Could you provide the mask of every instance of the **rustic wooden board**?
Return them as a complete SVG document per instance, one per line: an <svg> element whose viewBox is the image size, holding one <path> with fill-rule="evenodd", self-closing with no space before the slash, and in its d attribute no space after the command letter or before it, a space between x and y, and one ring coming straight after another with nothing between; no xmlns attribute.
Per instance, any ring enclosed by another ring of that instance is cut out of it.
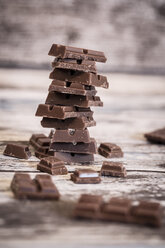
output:
<svg viewBox="0 0 165 248"><path fill-rule="evenodd" d="M165 233L165 218L163 218L163 226L160 230L144 227L112 223L81 221L75 220L72 215L75 204L81 193L103 194L105 201L114 196L125 196L135 200L143 199L158 200L165 208L165 147L161 145L149 144L144 138L143 133L164 126L165 120L164 110L165 102L164 96L165 90L163 77L149 77L121 75L116 75L108 76L111 82L110 90L98 90L104 103L104 108L95 108L95 118L97 121L97 126L90 129L91 135L95 137L99 143L105 141L114 142L121 146L124 152L124 158L118 159L113 159L113 161L123 161L128 172L128 176L126 179L116 178L102 178L102 182L98 185L75 185L70 179L70 175L77 167L87 167L78 165L67 165L70 174L64 176L53 176L53 180L57 186L61 194L61 199L59 202L39 201L17 201L10 190L10 184L13 176L16 171L27 172L33 177L38 173L36 166L39 160L33 156L28 161L8 157L3 155L3 151L7 143L11 141L19 143L27 144L32 133L37 132L49 133L49 130L43 129L40 125L40 119L34 116L37 104L43 102L46 97L48 84L45 84L44 77L47 81L48 72L28 71L24 71L0 70L0 75L3 80L0 83L0 114L1 118L0 127L0 240L1 247L18 247L34 245L42 247L85 247L109 247L116 244L120 246L125 245L142 244L146 247L152 244L160 247L164 245ZM96 154L94 164L89 166L98 171L100 170L102 163L106 159ZM22 72L26 80L22 82L22 77L18 77ZM36 82L40 82L40 84L32 82L32 73Z"/></svg>

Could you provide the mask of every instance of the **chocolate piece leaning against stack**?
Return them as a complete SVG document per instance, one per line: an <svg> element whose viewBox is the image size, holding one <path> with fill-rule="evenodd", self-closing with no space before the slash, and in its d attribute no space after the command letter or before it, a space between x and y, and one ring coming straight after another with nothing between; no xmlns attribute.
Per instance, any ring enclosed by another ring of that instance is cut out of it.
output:
<svg viewBox="0 0 165 248"><path fill-rule="evenodd" d="M91 106L103 106L99 96L95 96L97 92L95 87L99 87L108 88L107 77L97 74L96 66L96 62L106 62L106 58L103 52L96 51L72 47L54 44L53 44L49 52L49 55L55 57L52 63L53 71L51 72L49 77L53 80L48 89L49 92L44 105L40 103L36 112L36 116L44 117L41 122L42 127L56 129L50 143L49 151L54 153L55 157L65 162L72 163L86 163L94 161L94 155L97 151L95 138L90 138L88 128L97 125L93 118L93 111L91 111Z"/></svg>

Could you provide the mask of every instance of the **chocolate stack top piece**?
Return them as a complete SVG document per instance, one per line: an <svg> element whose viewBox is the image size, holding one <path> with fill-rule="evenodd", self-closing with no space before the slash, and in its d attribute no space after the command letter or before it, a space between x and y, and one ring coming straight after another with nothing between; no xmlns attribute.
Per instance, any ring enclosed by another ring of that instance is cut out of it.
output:
<svg viewBox="0 0 165 248"><path fill-rule="evenodd" d="M80 60L87 60L101 62L106 62L107 59L106 58L103 52L86 49L73 47L69 46L60 45L56 44L53 44L48 54L49 55L54 56L60 58L66 58Z"/></svg>
<svg viewBox="0 0 165 248"><path fill-rule="evenodd" d="M106 58L103 52L54 44L53 44L48 54L55 57L52 63L53 70L50 74L50 78L53 80L48 89L48 95L44 104L39 104L38 108L35 115L43 118L41 122L42 127L57 129L50 140L49 149L46 153L53 152L54 156L62 161L70 163L81 163L92 162L94 159L94 154L97 152L95 139L90 138L87 128L96 125L91 107L102 107L103 103L98 95L95 87L101 87L108 88L107 78L101 75L97 75L96 62L106 62Z"/></svg>

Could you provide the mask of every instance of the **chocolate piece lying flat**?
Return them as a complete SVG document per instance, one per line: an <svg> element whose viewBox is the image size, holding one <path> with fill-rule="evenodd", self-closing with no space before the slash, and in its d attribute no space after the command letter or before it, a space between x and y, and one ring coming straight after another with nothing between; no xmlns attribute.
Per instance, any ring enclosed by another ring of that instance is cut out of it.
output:
<svg viewBox="0 0 165 248"><path fill-rule="evenodd" d="M89 163L94 161L94 157L93 154L82 154L74 153L58 152L54 152L54 156L60 159L65 162L72 163Z"/></svg>
<svg viewBox="0 0 165 248"><path fill-rule="evenodd" d="M121 177L126 177L127 175L126 170L122 163L116 162L104 161L101 169L101 172L100 172L102 176L106 176Z"/></svg>
<svg viewBox="0 0 165 248"><path fill-rule="evenodd" d="M138 205L133 207L132 210L131 214L132 214L134 219L132 220L136 223L144 225L148 225L156 227L160 227L161 225L161 220L162 210L160 204L156 202L153 202L141 201Z"/></svg>
<svg viewBox="0 0 165 248"><path fill-rule="evenodd" d="M28 146L24 145L21 145L9 143L6 147L3 154L7 156L16 157L16 158L25 159L29 159L31 155L31 153Z"/></svg>
<svg viewBox="0 0 165 248"><path fill-rule="evenodd" d="M69 58L73 59L82 60L82 59L94 61L101 62L106 62L107 59L106 58L103 52L87 49L80 48L68 46L59 45L57 44L53 44L48 54L49 55L62 58Z"/></svg>
<svg viewBox="0 0 165 248"><path fill-rule="evenodd" d="M50 156L42 159L41 160L37 166L37 169L43 172L46 172L53 175L63 175L68 173L67 169L64 164L64 162L55 157Z"/></svg>
<svg viewBox="0 0 165 248"><path fill-rule="evenodd" d="M96 143L95 139L91 138L89 143L85 143L81 142L75 143L76 144L71 143L55 142L51 143L50 148L50 150L58 151L63 152L78 153L91 154L95 154L96 152Z"/></svg>
<svg viewBox="0 0 165 248"><path fill-rule="evenodd" d="M88 143L90 142L90 138L89 133L87 129L81 130L75 129L77 130L73 129L68 129L70 130L56 130L53 136L51 141L52 143L57 142L72 143L76 144L75 143L79 142Z"/></svg>
<svg viewBox="0 0 165 248"><path fill-rule="evenodd" d="M107 81L107 77L100 75L99 75L92 73L85 72L79 71L70 70L58 69L56 68L50 73L49 78L52 79L61 80L63 81L77 83L85 85L107 88L109 87L109 85Z"/></svg>
<svg viewBox="0 0 165 248"><path fill-rule="evenodd" d="M94 86L83 85L83 84L73 82L69 82L57 80L53 80L50 86L49 87L49 92L53 91L68 94L81 95L92 96L96 95L97 91L95 90Z"/></svg>
<svg viewBox="0 0 165 248"><path fill-rule="evenodd" d="M47 104L54 105L72 106L82 107L83 108L87 108L93 106L103 106L103 102L101 102L100 97L96 96L91 97L89 96L80 96L76 95L64 94L57 92L49 92L45 103Z"/></svg>
<svg viewBox="0 0 165 248"><path fill-rule="evenodd" d="M150 202L142 201L138 202L138 205L136 205L130 200L126 198L119 198L115 197L110 199L111 200L107 203L103 202L103 199L101 202L101 199L97 201L96 200L98 196L88 195L86 196L82 195L79 200L76 206L75 211L75 217L84 218L95 219L109 221L122 222L127 223L131 223L156 227L160 227L161 226L162 216L162 209L160 204L155 202Z"/></svg>
<svg viewBox="0 0 165 248"><path fill-rule="evenodd" d="M44 117L41 122L42 127L52 128L61 129L84 129L91 126L95 126L96 124L96 123L92 117L91 118L89 117L70 118L69 119L61 120L52 118L48 118Z"/></svg>
<svg viewBox="0 0 165 248"><path fill-rule="evenodd" d="M130 213L132 206L132 204L130 200L125 198L119 198L115 197L110 199L109 203L105 203L102 207L101 212L101 219L103 219L109 221L109 220L111 221L126 222L130 222L131 220Z"/></svg>
<svg viewBox="0 0 165 248"><path fill-rule="evenodd" d="M71 179L74 183L81 184L94 184L99 183L101 182L101 178L99 177L99 173L96 172L96 171L89 169L80 169L82 170L77 170L72 174L71 175Z"/></svg>
<svg viewBox="0 0 165 248"><path fill-rule="evenodd" d="M98 153L103 156L107 158L114 158L123 157L123 153L120 147L115 144L111 143L101 143L98 149Z"/></svg>
<svg viewBox="0 0 165 248"><path fill-rule="evenodd" d="M22 199L28 198L29 199L34 199L39 200L44 199L51 200L55 200L59 199L59 193L56 187L53 183L50 176L48 175L38 175L32 180L28 174L16 173L13 178L11 184L11 188L17 198Z"/></svg>
<svg viewBox="0 0 165 248"><path fill-rule="evenodd" d="M96 69L95 62L93 61L82 60L66 59L56 58L52 63L52 67L54 68L55 66L55 68L71 70L81 71L88 72L96 73L97 72Z"/></svg>
<svg viewBox="0 0 165 248"><path fill-rule="evenodd" d="M147 139L149 141L153 143L164 144L165 144L165 128L161 128L163 129L159 129L149 133L147 133L144 135Z"/></svg>
<svg viewBox="0 0 165 248"><path fill-rule="evenodd" d="M92 117L93 113L94 112L89 109L91 108L85 109L81 109L77 107L67 106L58 106L46 104L39 104L35 115L38 116L48 117L49 118L64 119L77 117L81 117L85 116Z"/></svg>
<svg viewBox="0 0 165 248"><path fill-rule="evenodd" d="M100 209L103 202L102 196L100 195L94 195L82 194L78 202L74 211L74 216L77 218L84 218L93 219L97 219L100 214Z"/></svg>

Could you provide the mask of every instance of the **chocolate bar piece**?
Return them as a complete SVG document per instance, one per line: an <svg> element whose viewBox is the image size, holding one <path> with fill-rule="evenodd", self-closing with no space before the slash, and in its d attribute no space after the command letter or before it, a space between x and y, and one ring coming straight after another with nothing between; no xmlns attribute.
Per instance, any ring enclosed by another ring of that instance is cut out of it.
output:
<svg viewBox="0 0 165 248"><path fill-rule="evenodd" d="M7 156L15 157L21 159L29 159L31 157L31 153L28 146L24 145L21 145L9 143L6 147L3 154Z"/></svg>
<svg viewBox="0 0 165 248"><path fill-rule="evenodd" d="M91 154L95 154L96 152L96 143L95 139L91 138L89 143L85 143L81 142L75 143L76 144L71 143L55 142L51 143L50 148L50 150L58 151L63 152L78 153Z"/></svg>
<svg viewBox="0 0 165 248"><path fill-rule="evenodd" d="M25 198L31 199L42 200L40 199L51 200L55 200L59 199L59 193L56 187L53 183L50 176L48 175L38 175L32 180L28 174L16 173L13 178L11 184L11 188L17 198L22 199L27 199Z"/></svg>
<svg viewBox="0 0 165 248"><path fill-rule="evenodd" d="M72 82L56 80L57 79L53 80L50 86L49 87L49 92L53 91L67 94L82 95L88 96L92 96L96 95L97 91L96 91L94 86L83 85L83 84Z"/></svg>
<svg viewBox="0 0 165 248"><path fill-rule="evenodd" d="M65 162L72 163L89 163L94 161L94 157L93 154L84 154L80 153L82 154L74 153L58 152L54 152L54 156Z"/></svg>
<svg viewBox="0 0 165 248"><path fill-rule="evenodd" d="M43 172L46 172L53 175L63 175L68 173L67 169L64 164L64 162L55 157L51 156L48 156L48 157L41 159L41 160L37 166L37 169Z"/></svg>
<svg viewBox="0 0 165 248"><path fill-rule="evenodd" d="M103 204L101 211L101 219L108 221L126 222L130 222L131 220L130 213L132 206L132 204L130 200L125 198L120 198L114 197L110 199L109 203L107 203Z"/></svg>
<svg viewBox="0 0 165 248"><path fill-rule="evenodd" d="M73 129L68 129L70 130L56 130L53 136L51 141L52 143L57 142L72 143L74 144L78 142L88 143L90 142L90 138L89 133L87 129L81 130L75 129L77 130Z"/></svg>
<svg viewBox="0 0 165 248"><path fill-rule="evenodd" d="M93 113L90 109L91 108L83 109L77 107L67 106L58 106L46 104L39 104L35 115L38 116L48 117L49 118L64 119L77 117L81 117L85 116L92 117Z"/></svg>
<svg viewBox="0 0 165 248"><path fill-rule="evenodd" d="M52 118L48 118L44 117L41 122L42 127L52 128L61 129L84 129L91 126L95 126L96 124L96 123L92 117L91 118L89 117L70 118L69 119L61 120Z"/></svg>
<svg viewBox="0 0 165 248"><path fill-rule="evenodd" d="M95 63L94 61L82 60L67 59L55 58L53 62L52 63L52 67L55 68L71 70L74 70L88 72L96 73L97 72L96 68Z"/></svg>
<svg viewBox="0 0 165 248"><path fill-rule="evenodd" d="M111 143L101 143L98 149L98 153L103 156L107 158L116 158L123 157L123 153L120 147L115 144Z"/></svg>
<svg viewBox="0 0 165 248"><path fill-rule="evenodd" d="M102 205L103 201L102 196L100 195L94 195L82 194L78 202L74 211L74 216L77 218L97 219L100 214L100 209Z"/></svg>
<svg viewBox="0 0 165 248"><path fill-rule="evenodd" d="M160 144L165 144L165 128L161 128L163 129L159 129L149 133L147 133L144 135L147 139L149 141L153 143Z"/></svg>
<svg viewBox="0 0 165 248"><path fill-rule="evenodd" d="M104 176L122 177L126 177L127 175L126 170L122 163L116 162L104 161L101 169L101 175Z"/></svg>
<svg viewBox="0 0 165 248"><path fill-rule="evenodd" d="M69 70L59 69L55 68L50 74L49 77L50 79L54 79L63 81L67 82L78 83L84 85L100 87L107 88L109 87L109 85L107 81L107 77L100 75L99 75L92 73L85 72L79 71Z"/></svg>
<svg viewBox="0 0 165 248"><path fill-rule="evenodd" d="M96 172L96 171L89 169L79 169L81 170L77 170L72 174L71 175L71 179L74 183L79 184L96 184L101 182L101 178L99 177L99 173Z"/></svg>
<svg viewBox="0 0 165 248"><path fill-rule="evenodd" d="M52 140L48 137L47 137L43 134L33 134L31 137L29 142L34 148L36 150L39 152L43 153L47 153L49 149L50 144L50 140Z"/></svg>
<svg viewBox="0 0 165 248"><path fill-rule="evenodd" d="M88 60L100 62L106 62L107 59L106 58L103 52L87 49L80 48L68 46L59 45L57 44L53 44L48 54L49 55L61 58L67 58L79 60Z"/></svg>
<svg viewBox="0 0 165 248"><path fill-rule="evenodd" d="M40 159L50 156L55 156L55 152L53 151L48 150L44 151L40 151L36 150L35 152L35 156Z"/></svg>
<svg viewBox="0 0 165 248"><path fill-rule="evenodd" d="M47 104L54 105L74 106L85 108L87 108L93 106L103 106L103 102L101 102L100 97L96 96L90 97L92 96L80 96L76 95L64 94L57 92L49 92L45 103Z"/></svg>
<svg viewBox="0 0 165 248"><path fill-rule="evenodd" d="M162 214L162 210L160 204L156 202L139 201L141 202L136 206L135 205L132 209L131 215L132 213L134 220L132 220L136 223L144 225L149 225L155 227L160 227L161 225Z"/></svg>

